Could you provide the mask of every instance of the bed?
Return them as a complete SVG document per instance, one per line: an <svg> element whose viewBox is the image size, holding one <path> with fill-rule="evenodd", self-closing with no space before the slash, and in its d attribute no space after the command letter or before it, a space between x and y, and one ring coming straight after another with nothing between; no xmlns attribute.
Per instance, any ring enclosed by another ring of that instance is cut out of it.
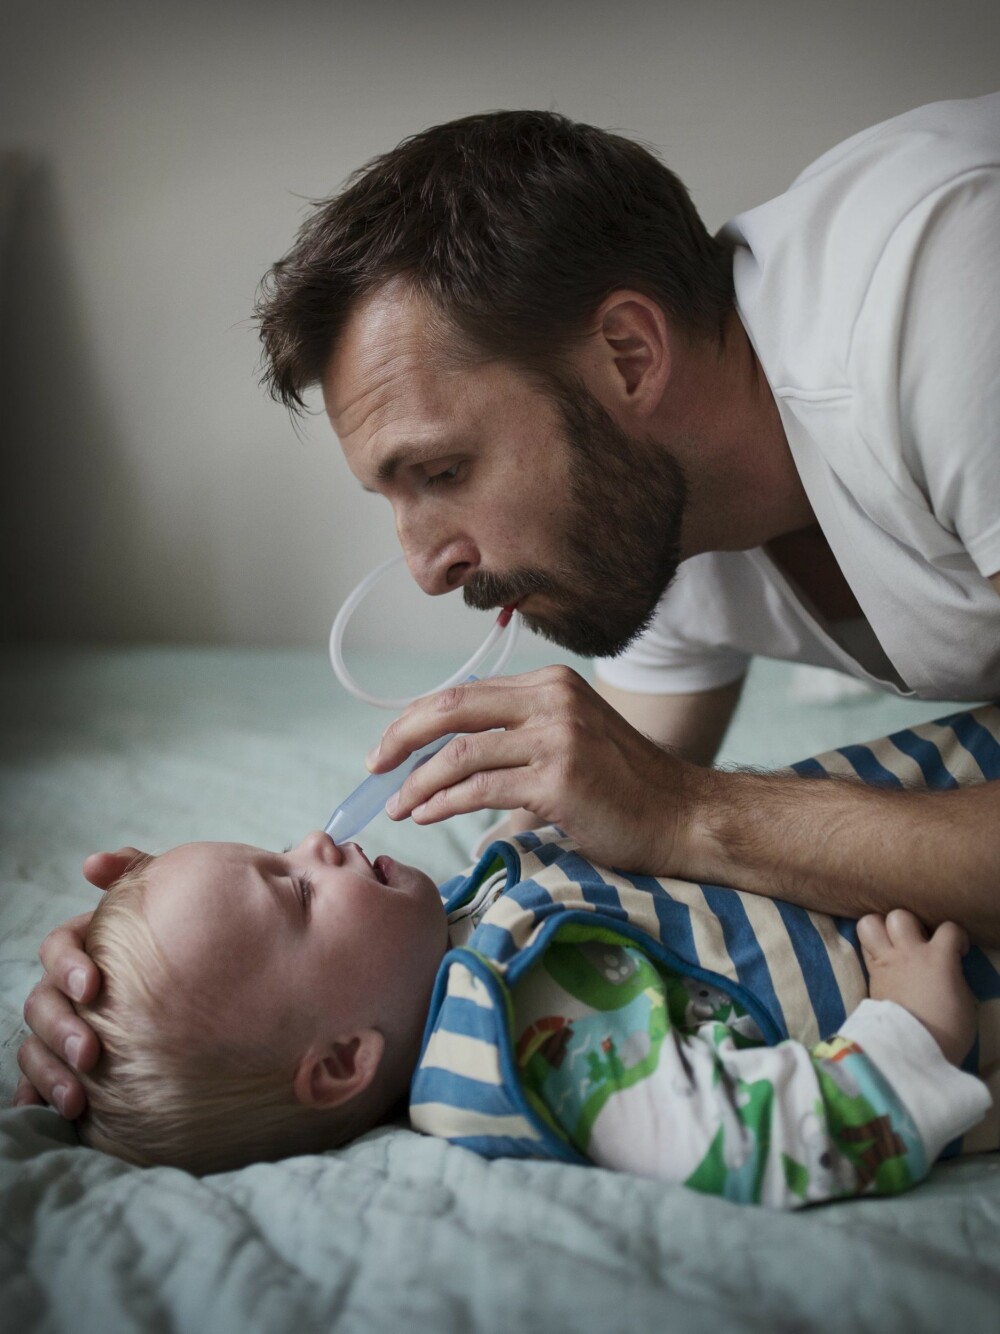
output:
<svg viewBox="0 0 1000 1334"><path fill-rule="evenodd" d="M1000 1317L1000 1154L938 1165L925 1185L901 1198L852 1202L791 1215L749 1209L631 1176L551 1163L481 1160L467 1151L416 1135L403 1124L380 1128L341 1150L198 1180L174 1170L139 1170L78 1146L71 1128L48 1109L10 1109L24 997L38 975L37 946L48 928L95 901L77 869L86 851L130 842L154 851L193 838L229 838L280 847L325 820L331 806L360 778L362 758L384 718L345 699L320 655L301 651L121 648L8 650L2 657L2 898L0 902L0 1325L12 1331L362 1331L612 1331L629 1329L906 1331L997 1328ZM831 707L794 698L787 667L756 665L722 761L774 765L945 712L947 708L860 696ZM487 819L477 815L426 831L380 819L365 842L445 877L459 868ZM431 685L439 664L429 661L405 668Z"/></svg>

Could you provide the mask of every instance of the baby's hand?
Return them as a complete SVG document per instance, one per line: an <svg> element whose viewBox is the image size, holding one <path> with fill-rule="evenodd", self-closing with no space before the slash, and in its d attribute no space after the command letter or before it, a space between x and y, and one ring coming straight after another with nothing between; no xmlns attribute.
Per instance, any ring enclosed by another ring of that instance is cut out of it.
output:
<svg viewBox="0 0 1000 1334"><path fill-rule="evenodd" d="M940 924L929 939L920 919L905 909L895 909L885 916L870 913L858 922L857 930L870 980L870 994L873 999L888 999L900 1004L924 1024L951 1063L960 1066L974 1041L976 1028L976 1001L962 973L961 958L969 948L969 939L964 929L950 922Z"/></svg>

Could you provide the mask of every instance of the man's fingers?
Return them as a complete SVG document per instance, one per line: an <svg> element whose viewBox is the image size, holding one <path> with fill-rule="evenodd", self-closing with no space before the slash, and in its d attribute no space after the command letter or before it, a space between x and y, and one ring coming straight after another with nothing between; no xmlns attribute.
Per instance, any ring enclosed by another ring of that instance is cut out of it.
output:
<svg viewBox="0 0 1000 1334"><path fill-rule="evenodd" d="M414 822L421 825L431 824L452 816L486 809L505 810L519 804L523 793L523 771L519 769L499 769L475 773L468 778L436 794L411 812Z"/></svg>
<svg viewBox="0 0 1000 1334"><path fill-rule="evenodd" d="M100 990L101 981L100 972L83 948L92 913L86 913L70 919L52 930L43 941L38 955L46 971L48 983L76 1001L91 1002Z"/></svg>
<svg viewBox="0 0 1000 1334"><path fill-rule="evenodd" d="M83 875L95 887L105 890L126 873L130 866L148 855L129 845L114 852L100 852L92 854L86 858L83 864Z"/></svg>
<svg viewBox="0 0 1000 1334"><path fill-rule="evenodd" d="M580 689L593 693L585 681L569 667L555 666L514 677L501 677L455 686L417 700L385 730L379 746L366 758L371 772L385 772L399 764L414 751L447 733L479 733L493 729L515 729L530 720L553 720L566 711L575 712L571 700Z"/></svg>
<svg viewBox="0 0 1000 1334"><path fill-rule="evenodd" d="M73 1073L54 1056L36 1037L32 1036L24 1042L18 1052L18 1062L23 1074L43 1100L56 1107L66 1119L74 1119L82 1113L86 1105L86 1095L80 1082Z"/></svg>
<svg viewBox="0 0 1000 1334"><path fill-rule="evenodd" d="M524 732L491 731L458 735L441 751L413 772L397 794L386 806L391 818L402 819L439 793L451 789L475 775L486 776L498 770L519 769L523 778L527 777L525 766L530 762L532 748ZM519 807L525 804L526 794L522 793L514 806Z"/></svg>
<svg viewBox="0 0 1000 1334"><path fill-rule="evenodd" d="M22 1106L45 1105L44 1100L25 1075L21 1075L16 1086L12 1101L12 1105L16 1107Z"/></svg>
<svg viewBox="0 0 1000 1334"><path fill-rule="evenodd" d="M58 1061L79 1070L90 1069L96 1062L101 1047L95 1033L76 1013L64 995L48 979L43 979L30 992L24 1004L24 1018L35 1037Z"/></svg>

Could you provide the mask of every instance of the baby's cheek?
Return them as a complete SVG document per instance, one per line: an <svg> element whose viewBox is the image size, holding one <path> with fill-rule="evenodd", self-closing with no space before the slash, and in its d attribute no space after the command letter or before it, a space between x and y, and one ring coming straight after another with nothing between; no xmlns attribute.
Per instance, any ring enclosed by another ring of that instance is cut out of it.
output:
<svg viewBox="0 0 1000 1334"><path fill-rule="evenodd" d="M256 1042L273 1047L293 1025L297 1027L299 1010L294 993L295 974L292 968L280 966L277 957L268 961L257 961L247 969L237 969L229 979L219 1004L219 1020L234 1041L244 1040L249 1036Z"/></svg>

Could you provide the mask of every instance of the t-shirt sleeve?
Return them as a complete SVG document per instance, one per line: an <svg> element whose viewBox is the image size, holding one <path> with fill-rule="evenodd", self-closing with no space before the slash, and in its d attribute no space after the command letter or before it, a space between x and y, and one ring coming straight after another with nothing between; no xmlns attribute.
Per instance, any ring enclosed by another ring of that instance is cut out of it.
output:
<svg viewBox="0 0 1000 1334"><path fill-rule="evenodd" d="M913 246L912 278L899 313L899 414L904 461L942 528L956 536L981 574L988 578L1000 570L1000 169L1000 165L967 172L924 204L919 219L904 223L886 251L900 245ZM888 252L881 263L894 262Z"/></svg>

